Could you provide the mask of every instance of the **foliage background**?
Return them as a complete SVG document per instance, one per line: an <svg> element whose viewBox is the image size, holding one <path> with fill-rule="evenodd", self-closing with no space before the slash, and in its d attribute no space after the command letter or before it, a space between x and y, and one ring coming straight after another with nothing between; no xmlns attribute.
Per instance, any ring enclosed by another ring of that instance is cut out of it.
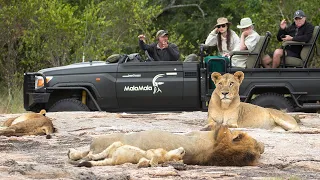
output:
<svg viewBox="0 0 320 180"><path fill-rule="evenodd" d="M250 17L255 24L256 31L262 35L268 30L274 35L268 48L270 52L280 46L275 37L280 21L285 18L291 23L294 11L301 9L306 13L308 20L314 25L320 25L320 8L318 0L230 0L226 1L218 0L96 0L0 0L0 109L0 113L19 112L23 111L22 90L23 73L29 71L37 71L43 68L65 65L72 63L91 60L105 60L109 55L117 53L125 54L140 52L138 47L137 36L142 33L146 35L148 42L153 42L156 31L160 29L168 30L170 34L170 40L178 45L181 53L181 59L191 53L197 53L199 44L204 42L208 34L216 23L216 19L223 16L228 18L233 24L232 29L240 33L236 26L242 17Z"/></svg>

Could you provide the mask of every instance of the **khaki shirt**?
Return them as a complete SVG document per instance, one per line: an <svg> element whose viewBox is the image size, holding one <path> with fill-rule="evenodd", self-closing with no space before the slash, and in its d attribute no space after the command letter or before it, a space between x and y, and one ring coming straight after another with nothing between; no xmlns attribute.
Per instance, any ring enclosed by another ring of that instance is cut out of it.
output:
<svg viewBox="0 0 320 180"><path fill-rule="evenodd" d="M252 52L258 43L260 38L260 36L257 32L253 31L252 32L252 33L245 38L245 44L249 52ZM236 66L234 67L246 68L246 64L248 56L246 55L233 55L231 61L233 62L231 62L233 67ZM237 47L236 46L235 51L240 51L240 42Z"/></svg>

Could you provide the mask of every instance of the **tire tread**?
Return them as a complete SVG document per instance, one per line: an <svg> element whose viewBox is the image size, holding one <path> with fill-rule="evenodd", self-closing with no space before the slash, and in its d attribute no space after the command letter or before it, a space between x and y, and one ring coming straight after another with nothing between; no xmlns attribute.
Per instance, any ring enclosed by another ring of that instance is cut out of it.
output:
<svg viewBox="0 0 320 180"><path fill-rule="evenodd" d="M294 111L294 107L292 103L286 98L282 95L277 93L263 93L265 94L261 94L250 102L253 104L258 105L262 102L266 99L270 100L271 99L276 102L280 100L283 101L283 105L287 107L285 108L288 112L292 112Z"/></svg>
<svg viewBox="0 0 320 180"><path fill-rule="evenodd" d="M62 105L69 104L71 106L71 110L69 111L90 111L90 109L84 104L80 101L76 99L70 98L66 99L62 99L58 101L51 106L48 111L50 112L65 111L60 109Z"/></svg>

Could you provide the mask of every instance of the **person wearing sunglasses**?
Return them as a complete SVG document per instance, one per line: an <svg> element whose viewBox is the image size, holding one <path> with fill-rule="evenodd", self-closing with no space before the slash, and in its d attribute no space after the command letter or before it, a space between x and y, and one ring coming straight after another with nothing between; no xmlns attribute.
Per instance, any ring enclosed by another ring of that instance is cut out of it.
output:
<svg viewBox="0 0 320 180"><path fill-rule="evenodd" d="M231 23L229 22L227 18L223 17L221 17L217 19L217 23L214 27L214 28L208 36L205 42L205 45L212 46L217 46L218 51L220 56L227 57L229 58L229 52L233 50L239 43L239 36L232 30L230 28Z"/></svg>
<svg viewBox="0 0 320 180"><path fill-rule="evenodd" d="M308 42L312 37L314 26L310 23L306 21L306 17L305 13L301 10L297 10L294 14L293 19L295 20L294 21L291 25L287 26L287 22L284 18L280 23L280 28L278 32L277 37L278 41L289 41ZM282 57L284 53L283 49L279 48L274 51L273 56L273 58L271 55L263 57L263 66L267 68L278 68L280 64L281 58ZM286 47L285 54L287 56L300 58L300 54L302 49L302 46L298 45L294 45L296 46L290 46Z"/></svg>

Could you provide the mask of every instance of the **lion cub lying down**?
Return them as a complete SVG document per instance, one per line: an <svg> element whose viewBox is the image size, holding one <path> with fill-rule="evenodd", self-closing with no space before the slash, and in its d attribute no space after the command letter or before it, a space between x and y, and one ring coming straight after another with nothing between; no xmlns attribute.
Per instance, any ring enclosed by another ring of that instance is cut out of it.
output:
<svg viewBox="0 0 320 180"><path fill-rule="evenodd" d="M164 131L155 130L131 133L116 133L108 135L104 135L93 139L89 151L77 151L73 149L69 150L68 155L70 161L73 161L81 159L90 160L97 154L102 152L109 146L116 141L120 141L125 144L137 147L143 150L162 148L167 149L176 149L180 147L183 147L185 151L185 155L183 157L183 162L192 165L211 165L234 166L240 166L255 165L260 156L264 151L264 145L243 132L239 131L231 131L225 126L217 126L213 131L197 131L182 135L183 134L176 134ZM127 156L126 151L122 151L117 155L124 157L124 161L127 161Z"/></svg>
<svg viewBox="0 0 320 180"><path fill-rule="evenodd" d="M4 122L3 122L2 126L0 130L0 135L7 136L14 136L33 135L47 135L46 137L47 139L51 138L51 134L54 133L55 129L53 125L51 120L47 117L45 116L46 112L47 111L43 109L38 113L26 113L18 117L12 118L10 118Z"/></svg>
<svg viewBox="0 0 320 180"><path fill-rule="evenodd" d="M184 148L180 147L171 151L167 151L161 148L155 149L150 149L146 151L134 146L126 145L119 141L113 143L108 147L100 153L96 154L91 154L89 158L94 161L85 161L78 164L79 167L83 166L88 167L97 166L114 165L118 165L128 163L138 164L138 167L142 167L155 166L161 163L172 161L182 161L182 159L185 154ZM71 148L69 154L73 154L77 150Z"/></svg>
<svg viewBox="0 0 320 180"><path fill-rule="evenodd" d="M217 124L221 124L236 128L238 127L241 128L245 127L254 128L259 128L279 130L298 130L300 129L295 119L291 116L285 113L278 110L268 108L264 108L259 106L247 103L241 102L240 103L239 88L244 78L244 72L238 71L233 74L228 73L223 75L217 72L212 73L211 77L216 87L212 94L208 109L208 120L209 124L206 128L207 130L213 128Z"/></svg>

